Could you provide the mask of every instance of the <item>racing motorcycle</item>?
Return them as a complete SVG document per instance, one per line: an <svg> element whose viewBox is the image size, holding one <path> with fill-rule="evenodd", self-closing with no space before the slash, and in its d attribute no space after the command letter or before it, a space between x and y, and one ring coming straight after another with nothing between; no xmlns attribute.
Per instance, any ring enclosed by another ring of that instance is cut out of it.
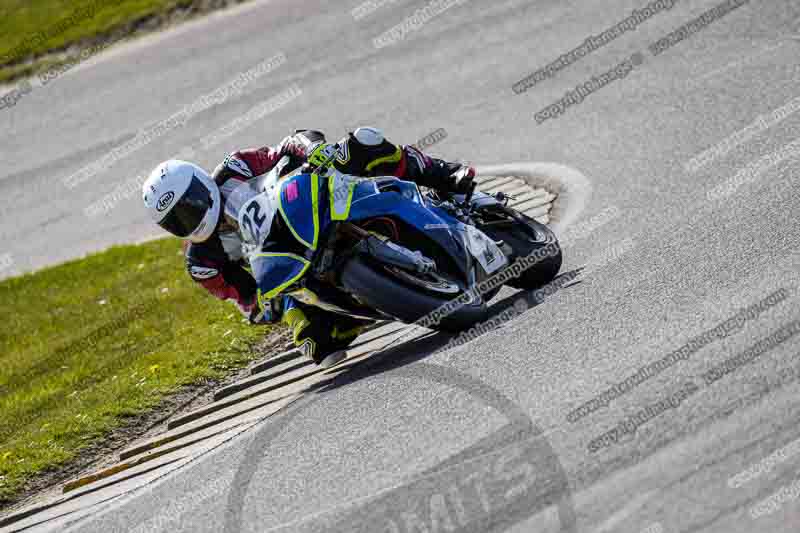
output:
<svg viewBox="0 0 800 533"><path fill-rule="evenodd" d="M392 177L363 178L340 173L332 165L304 166L287 173L289 158L283 158L270 172L248 184L251 189L236 209L245 249L264 304L281 294L288 294L305 303L337 313L361 318L398 320L447 331L460 331L488 318L487 303L505 284L522 289L534 289L551 281L561 268L562 256L555 234L546 226L507 206L509 198L500 192L493 196L474 190L461 194L444 194L435 190L423 194L417 184ZM296 253L265 253L264 229L272 224L262 213L279 215L297 242ZM511 268L527 259L524 269ZM485 292L474 288L489 287Z"/></svg>

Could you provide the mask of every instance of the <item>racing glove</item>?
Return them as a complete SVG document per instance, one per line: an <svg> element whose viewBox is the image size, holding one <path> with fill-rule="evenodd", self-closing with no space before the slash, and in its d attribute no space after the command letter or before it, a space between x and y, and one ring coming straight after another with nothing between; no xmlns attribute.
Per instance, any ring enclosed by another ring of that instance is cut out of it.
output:
<svg viewBox="0 0 800 533"><path fill-rule="evenodd" d="M327 168L334 164L336 156L336 146L333 144L320 142L312 148L307 157L307 163L314 168L322 167Z"/></svg>
<svg viewBox="0 0 800 533"><path fill-rule="evenodd" d="M472 188L476 174L475 169L470 166L464 165L449 176L451 180L450 185L452 191L458 194L466 194Z"/></svg>
<svg viewBox="0 0 800 533"><path fill-rule="evenodd" d="M247 316L251 324L256 325L274 324L280 320L282 314L281 311L284 305L284 299L289 298L288 296L280 296L265 303L257 298L250 308L247 311Z"/></svg>

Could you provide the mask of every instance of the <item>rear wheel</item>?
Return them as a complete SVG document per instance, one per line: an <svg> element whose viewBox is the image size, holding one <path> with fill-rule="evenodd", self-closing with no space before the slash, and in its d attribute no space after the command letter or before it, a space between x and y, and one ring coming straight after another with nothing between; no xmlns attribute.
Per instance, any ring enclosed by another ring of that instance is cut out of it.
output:
<svg viewBox="0 0 800 533"><path fill-rule="evenodd" d="M460 286L439 273L421 274L385 265L372 265L360 257L356 257L345 263L341 276L341 284L361 303L394 317L406 323L413 323L437 310L463 293ZM477 296L473 301L458 307L450 313L445 315L435 324L424 324L428 327L445 331L461 331L480 321L486 320L488 313L486 305L481 297Z"/></svg>

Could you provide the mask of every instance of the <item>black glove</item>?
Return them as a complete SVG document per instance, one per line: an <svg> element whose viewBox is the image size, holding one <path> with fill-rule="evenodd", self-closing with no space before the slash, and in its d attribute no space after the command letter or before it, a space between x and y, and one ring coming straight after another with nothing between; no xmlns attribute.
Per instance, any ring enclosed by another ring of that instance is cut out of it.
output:
<svg viewBox="0 0 800 533"><path fill-rule="evenodd" d="M266 307L263 307L257 299L250 310L248 318L249 322L254 325L259 325L272 324L277 322L280 315L279 304L281 299L274 299L267 303Z"/></svg>
<svg viewBox="0 0 800 533"><path fill-rule="evenodd" d="M451 191L457 194L465 194L469 192L473 185L476 172L472 166L463 165L450 176L451 180L450 187L451 185Z"/></svg>

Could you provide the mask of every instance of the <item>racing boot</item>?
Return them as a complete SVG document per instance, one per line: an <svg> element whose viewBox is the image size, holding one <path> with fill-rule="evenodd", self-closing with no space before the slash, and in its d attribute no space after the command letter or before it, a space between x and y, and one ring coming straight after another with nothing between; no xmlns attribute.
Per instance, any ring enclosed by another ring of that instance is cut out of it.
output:
<svg viewBox="0 0 800 533"><path fill-rule="evenodd" d="M305 355L309 357L317 364L324 368L330 367L342 361L346 356L346 349L371 321L361 320L326 312L315 308L304 306L298 306L284 312L283 321L293 330L293 340L296 347Z"/></svg>

